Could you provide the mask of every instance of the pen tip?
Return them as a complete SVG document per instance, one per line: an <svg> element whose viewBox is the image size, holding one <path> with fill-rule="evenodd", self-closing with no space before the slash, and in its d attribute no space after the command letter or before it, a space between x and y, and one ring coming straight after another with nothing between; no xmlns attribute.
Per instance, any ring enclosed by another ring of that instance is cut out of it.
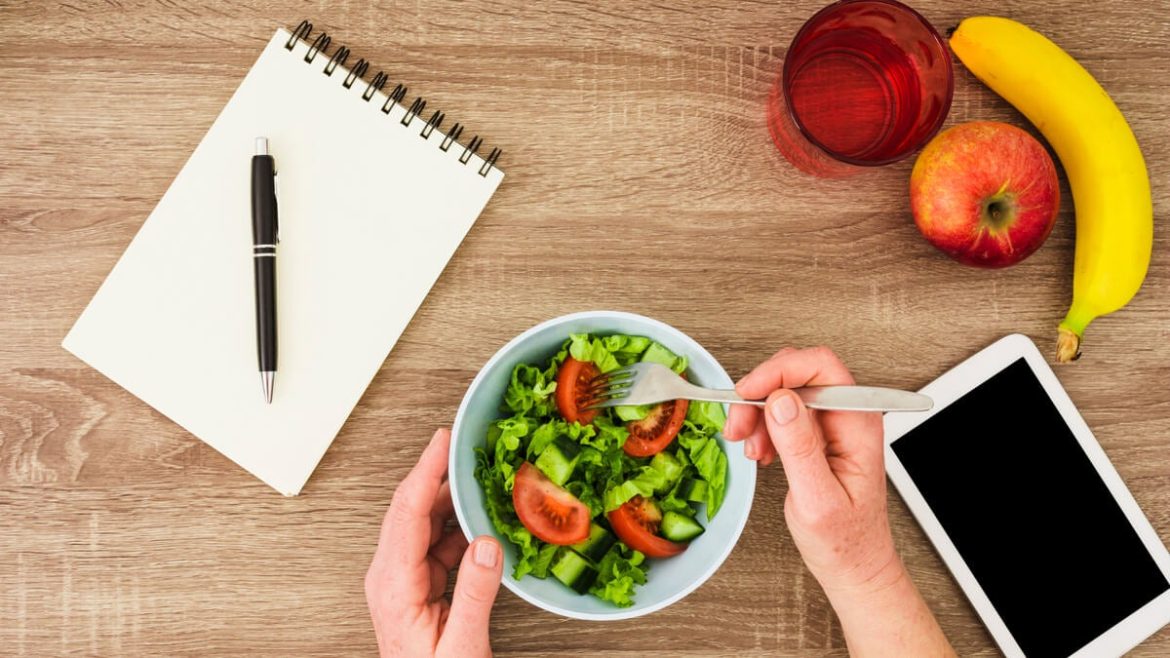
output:
<svg viewBox="0 0 1170 658"><path fill-rule="evenodd" d="M266 137L257 137L255 140L255 155L268 155L268 141Z"/></svg>
<svg viewBox="0 0 1170 658"><path fill-rule="evenodd" d="M274 381L275 371L261 371L262 390L267 404L271 404L273 397Z"/></svg>

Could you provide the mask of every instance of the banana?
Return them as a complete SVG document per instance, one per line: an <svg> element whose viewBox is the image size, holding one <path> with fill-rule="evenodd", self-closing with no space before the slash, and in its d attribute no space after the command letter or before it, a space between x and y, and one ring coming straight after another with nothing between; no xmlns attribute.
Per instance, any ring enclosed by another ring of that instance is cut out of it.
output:
<svg viewBox="0 0 1170 658"><path fill-rule="evenodd" d="M1038 128L1055 150L1069 178L1076 212L1076 241L1072 304L1058 329L1057 362L1066 362L1079 358L1084 329L1093 319L1120 309L1134 297L1146 275L1152 250L1153 216L1150 186L1145 162L1133 132L1118 108L1090 73L1051 40L1018 22L1001 17L980 16L964 19L949 38L952 50L974 75L1017 108Z"/></svg>

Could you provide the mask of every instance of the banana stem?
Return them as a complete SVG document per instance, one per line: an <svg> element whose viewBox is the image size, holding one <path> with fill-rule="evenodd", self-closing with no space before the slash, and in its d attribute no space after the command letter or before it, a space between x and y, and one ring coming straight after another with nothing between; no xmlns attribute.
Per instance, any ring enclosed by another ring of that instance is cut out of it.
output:
<svg viewBox="0 0 1170 658"><path fill-rule="evenodd" d="M1063 326L1058 329L1058 334L1056 358L1058 363L1067 363L1079 359L1081 355L1080 349L1081 337L1075 332Z"/></svg>

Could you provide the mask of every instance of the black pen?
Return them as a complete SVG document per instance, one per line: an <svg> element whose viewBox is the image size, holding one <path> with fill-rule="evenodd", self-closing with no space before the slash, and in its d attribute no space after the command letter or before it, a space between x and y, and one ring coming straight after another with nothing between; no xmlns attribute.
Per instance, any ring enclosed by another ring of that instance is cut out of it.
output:
<svg viewBox="0 0 1170 658"><path fill-rule="evenodd" d="M268 140L259 136L255 143L256 152L252 160L252 230L253 236L257 342L259 365L264 397L267 403L272 403L274 382L277 365L276 299L276 247L279 240L278 234L277 203L275 191L275 166L273 157L268 153Z"/></svg>

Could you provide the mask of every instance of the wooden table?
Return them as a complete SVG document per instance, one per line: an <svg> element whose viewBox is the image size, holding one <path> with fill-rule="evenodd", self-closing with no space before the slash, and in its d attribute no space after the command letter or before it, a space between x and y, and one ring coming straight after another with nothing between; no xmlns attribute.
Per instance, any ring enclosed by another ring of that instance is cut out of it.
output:
<svg viewBox="0 0 1170 658"><path fill-rule="evenodd" d="M794 171L771 146L764 120L765 99L789 38L823 0L786 3L486 2L344 3L334 9L293 3L0 3L0 337L0 655L372 655L376 650L361 586L383 511L435 426L448 424L475 371L505 341L536 322L567 312L600 307L638 311L675 325L700 341L737 376L782 345L828 344L867 382L916 388L1003 334L1022 331L1049 352L1070 291L1074 230L1067 186L1059 224L1044 248L1015 269L982 272L949 262L919 237L910 219L906 189L911 160L843 181L816 180ZM60 348L63 337L278 25L292 26L305 16L425 98L503 148L507 178L358 406L300 497L283 498ZM774 467L762 470L749 526L722 570L683 602L643 620L603 625L563 620L502 591L493 620L494 645L501 656L577 652L611 656L748 655L845 655L842 632L816 583L805 571L782 520L785 474ZM1163 540L1170 540L1170 228L1162 221L1146 286L1129 308L1092 326L1082 361L1057 372ZM918 1L915 5L940 28L971 14L1005 12L1050 34L1096 74L1126 113L1147 156L1160 220L1170 211L1169 20L1166 3ZM892 528L908 566L960 655L994 655L994 643L898 497L891 493ZM950 121L1023 118L959 67ZM1163 630L1134 655L1170 654L1170 630Z"/></svg>

